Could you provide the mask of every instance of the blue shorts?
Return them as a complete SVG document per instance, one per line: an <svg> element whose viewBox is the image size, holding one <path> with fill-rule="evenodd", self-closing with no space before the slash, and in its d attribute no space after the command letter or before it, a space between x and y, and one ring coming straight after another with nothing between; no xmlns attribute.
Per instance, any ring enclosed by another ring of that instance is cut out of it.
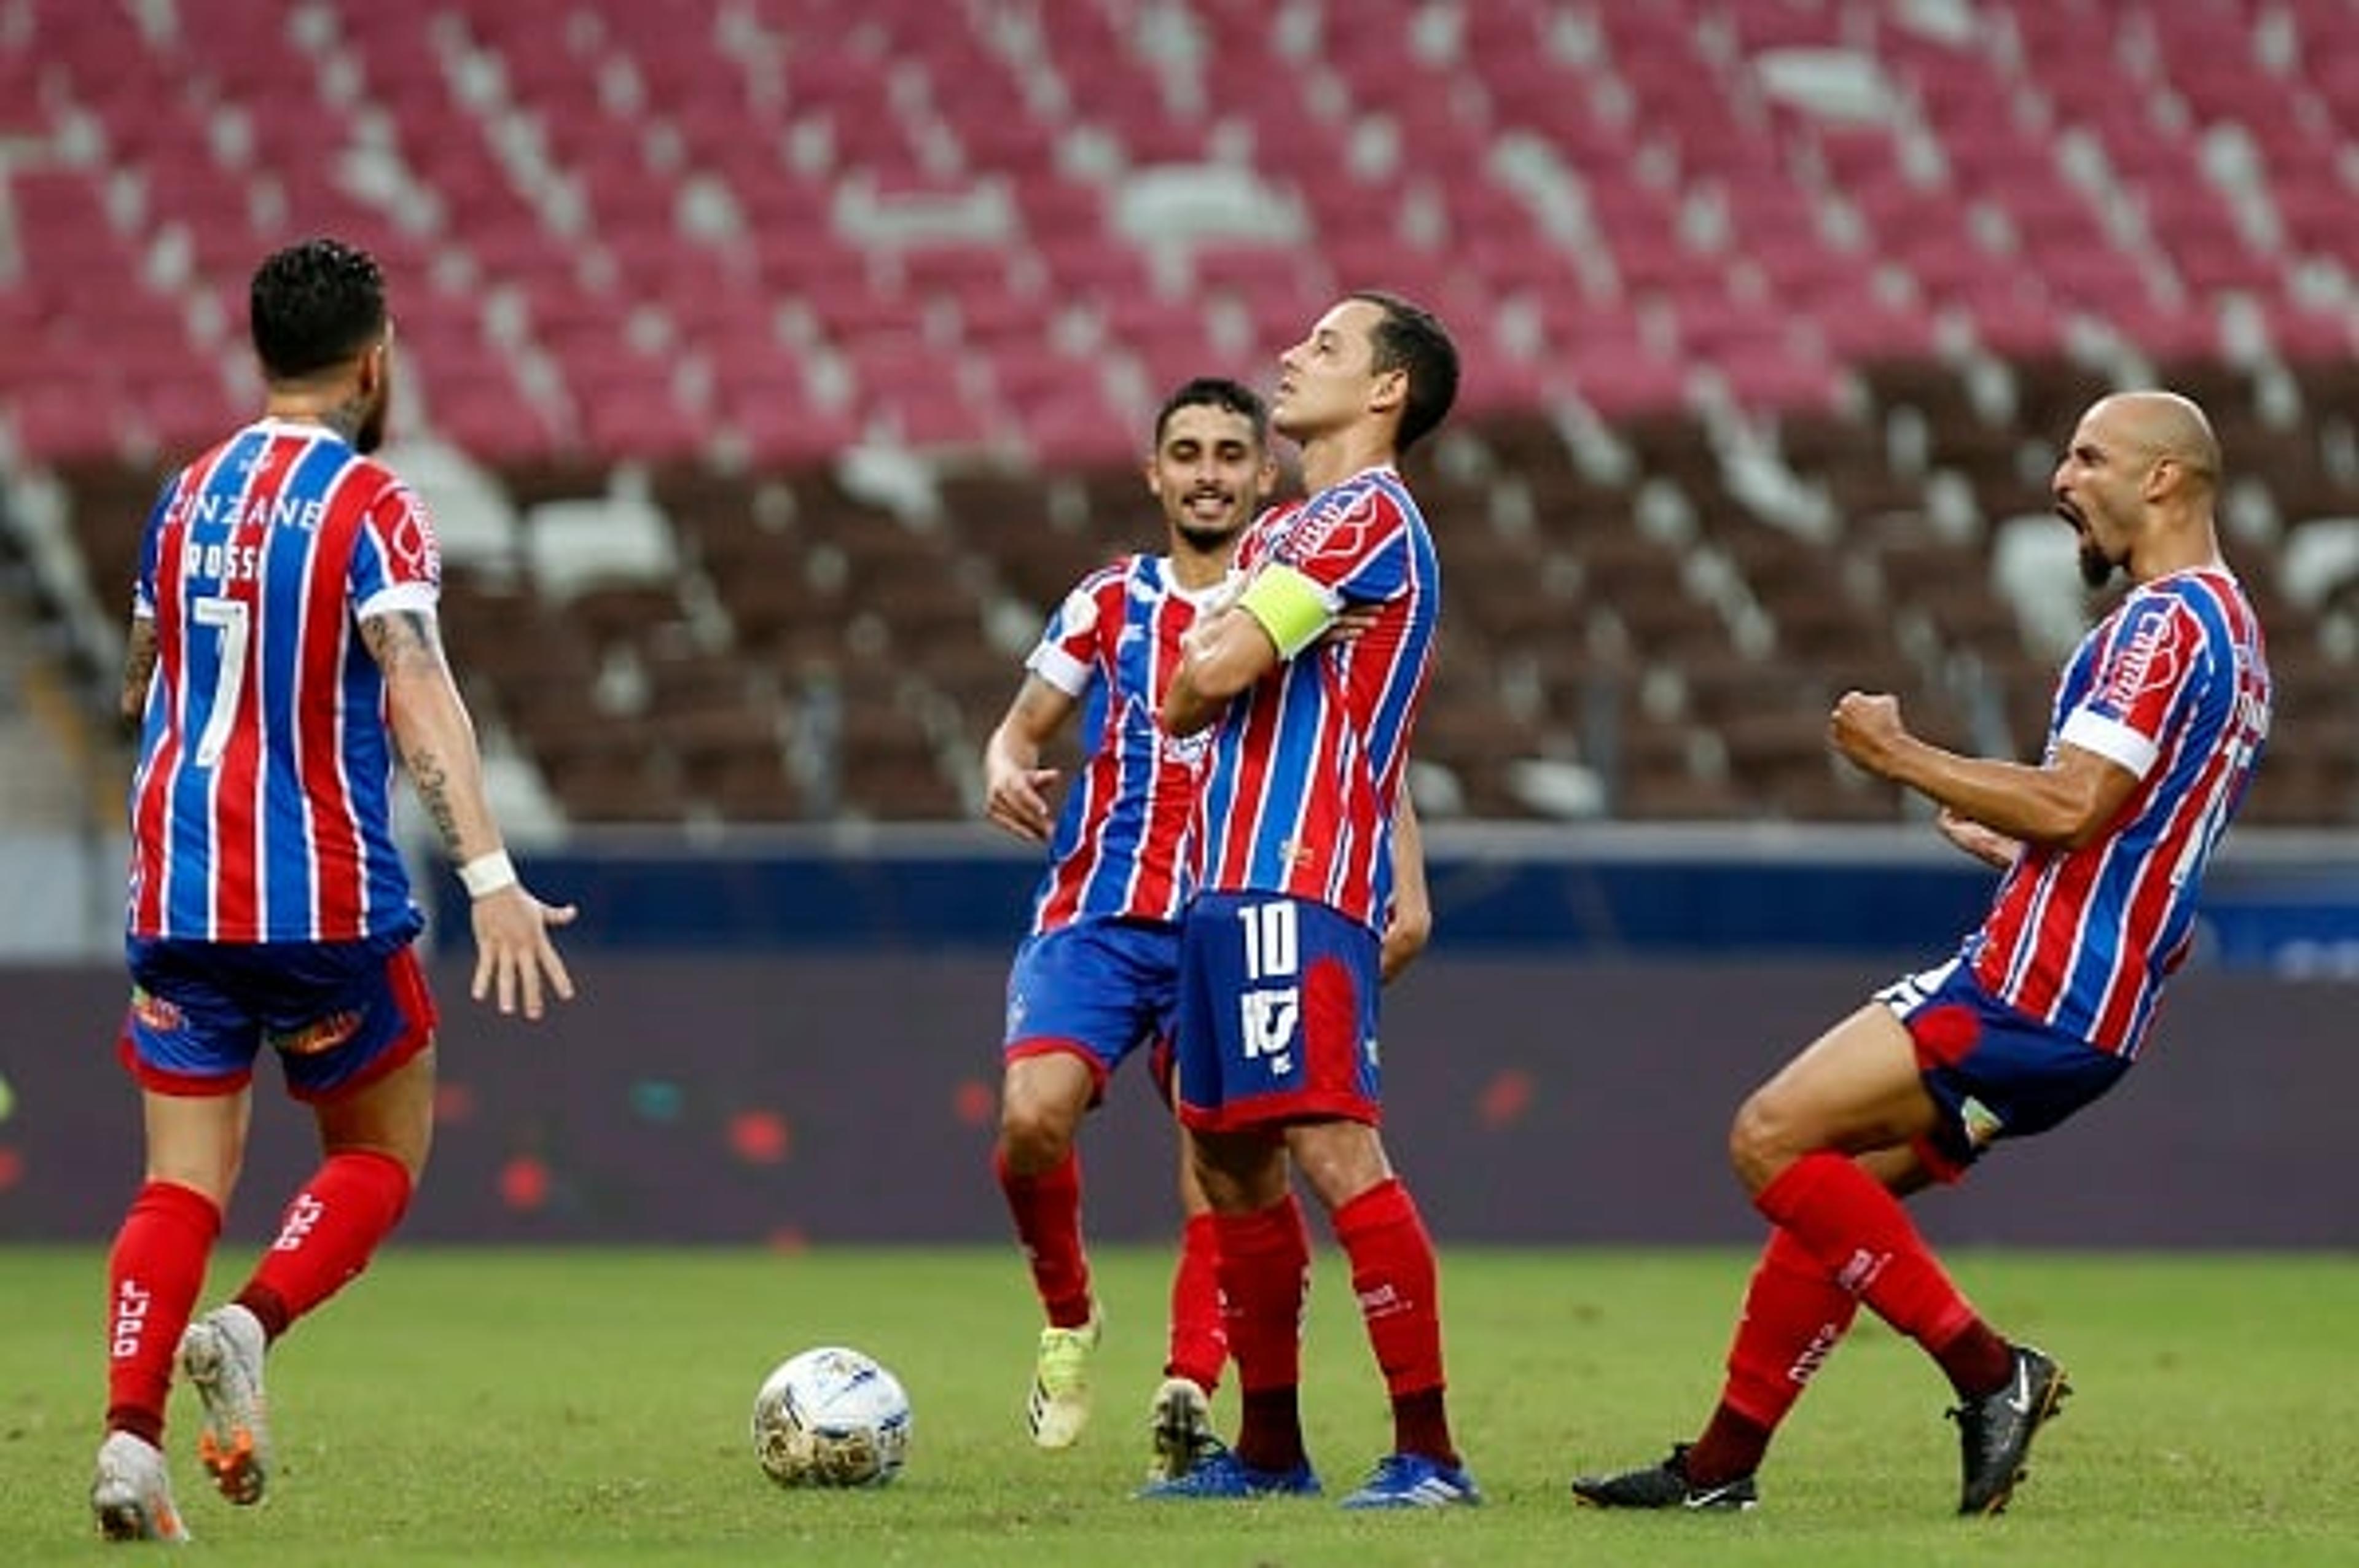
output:
<svg viewBox="0 0 2359 1568"><path fill-rule="evenodd" d="M416 1056L429 1045L439 1016L407 932L355 942L237 944L132 938L125 943L134 989L117 1050L142 1087L165 1095L201 1096L235 1093L248 1086L257 1054L266 1045L278 1056L288 1092L300 1101L330 1100L384 1076Z"/></svg>
<svg viewBox="0 0 2359 1568"><path fill-rule="evenodd" d="M1919 1152L1937 1178L1955 1182L1990 1144L2001 1139L2028 1136L2048 1130L2104 1094L2127 1071L2129 1061L2038 1022L1987 995L1962 959L1955 958L1932 969L1904 978L1875 993L1911 1035L1921 1078L1942 1113L1929 1145L1919 1143Z"/></svg>
<svg viewBox="0 0 2359 1568"><path fill-rule="evenodd" d="M1176 1090L1181 1119L1190 1129L1221 1131L1336 1118L1375 1125L1382 1119L1377 1026L1380 976L1378 938L1366 926L1318 902L1266 893L1212 893L1199 896L1182 925Z"/></svg>
<svg viewBox="0 0 2359 1568"><path fill-rule="evenodd" d="M1158 1087L1168 1093L1168 1043L1176 1005L1180 927L1167 922L1093 920L1028 937L1016 951L1008 978L1003 1056L1008 1062L1043 1054L1064 1053L1080 1056L1090 1067L1096 1084L1093 1100L1103 1096L1107 1078L1133 1051L1145 1044L1156 1049Z"/></svg>

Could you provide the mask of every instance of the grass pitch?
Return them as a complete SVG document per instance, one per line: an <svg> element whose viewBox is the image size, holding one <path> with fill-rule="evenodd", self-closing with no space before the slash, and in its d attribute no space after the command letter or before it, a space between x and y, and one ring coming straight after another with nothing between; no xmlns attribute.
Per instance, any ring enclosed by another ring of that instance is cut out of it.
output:
<svg viewBox="0 0 2359 1568"><path fill-rule="evenodd" d="M176 1394L170 1439L179 1501L210 1563L699 1563L723 1561L1016 1565L1690 1563L1745 1565L2359 1563L2359 1261L2347 1257L2101 1257L1962 1252L1951 1262L1995 1323L2056 1353L2078 1388L2006 1519L1960 1521L1946 1385L1916 1349L1864 1319L1789 1422L1762 1476L1765 1506L1752 1516L1635 1517L1576 1509L1563 1486L1575 1470L1654 1460L1708 1410L1748 1257L1732 1253L1444 1251L1454 1422L1491 1506L1439 1516L1346 1516L1332 1503L1390 1443L1387 1412L1337 1255L1319 1255L1306 1353L1306 1425L1331 1500L1152 1506L1129 1499L1146 1462L1145 1404L1159 1375L1168 1254L1106 1249L1095 1260L1110 1318L1094 1423L1078 1450L1051 1457L1030 1449L1020 1416L1038 1316L1012 1249L808 1252L393 1249L355 1287L290 1336L270 1362L278 1464L266 1505L234 1510L209 1490L193 1461L194 1400ZM0 1249L11 1331L0 1347L0 1562L98 1561L85 1499L102 1399L103 1259L94 1249ZM763 1477L747 1446L747 1411L762 1375L794 1349L832 1341L863 1346L901 1375L917 1411L913 1461L899 1484L874 1493L782 1492ZM210 1303L251 1260L233 1252L217 1260Z"/></svg>

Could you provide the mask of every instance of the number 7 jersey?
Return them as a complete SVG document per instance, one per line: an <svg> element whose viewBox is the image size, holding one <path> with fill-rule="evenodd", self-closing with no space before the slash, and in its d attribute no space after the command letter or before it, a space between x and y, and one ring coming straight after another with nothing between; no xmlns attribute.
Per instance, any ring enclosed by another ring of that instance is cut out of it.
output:
<svg viewBox="0 0 2359 1568"><path fill-rule="evenodd" d="M152 623L158 645L130 795L129 933L136 937L238 942L357 940L391 932L419 918L392 833L393 747L383 675L358 634L361 616L406 610L431 611L439 600L440 563L432 529L418 499L394 474L321 426L267 420L247 427L182 470L163 489L144 526L133 614Z"/></svg>

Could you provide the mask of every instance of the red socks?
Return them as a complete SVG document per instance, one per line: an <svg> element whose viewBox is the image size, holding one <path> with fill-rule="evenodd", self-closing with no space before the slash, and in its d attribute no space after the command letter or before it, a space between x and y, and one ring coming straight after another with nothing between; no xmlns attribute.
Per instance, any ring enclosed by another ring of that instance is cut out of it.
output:
<svg viewBox="0 0 2359 1568"><path fill-rule="evenodd" d="M1727 1376L1719 1407L1686 1457L1687 1475L1695 1485L1714 1486L1757 1471L1772 1433L1852 1323L1859 1303L1788 1232L1774 1228L1751 1280L1727 1359Z"/></svg>
<svg viewBox="0 0 2359 1568"><path fill-rule="evenodd" d="M1028 1175L1013 1171L1003 1150L995 1151L995 1169L1051 1326L1078 1329L1089 1321L1092 1309L1090 1275L1081 1230L1081 1163L1077 1148L1049 1170Z"/></svg>
<svg viewBox="0 0 2359 1568"><path fill-rule="evenodd" d="M109 1341L107 1430L127 1432L160 1447L167 1396L178 1345L201 1288L209 1253L221 1227L221 1211L204 1195L176 1184L150 1180L136 1196L118 1232L109 1260Z"/></svg>
<svg viewBox="0 0 2359 1568"><path fill-rule="evenodd" d="M1837 1287L1859 1297L1896 1329L1916 1341L1937 1360L1962 1393L1984 1392L2005 1382L2009 1371L2008 1347L1978 1316L1947 1275L1896 1197L1848 1157L1821 1151L1798 1160L1757 1195L1756 1207L1773 1223L1790 1232L1802 1249L1830 1272Z"/></svg>
<svg viewBox="0 0 2359 1568"><path fill-rule="evenodd" d="M406 1166L391 1156L373 1151L353 1151L332 1154L285 1210L280 1231L236 1301L254 1313L273 1341L294 1321L323 1302L364 1269L375 1250L404 1215L413 1186Z"/></svg>
<svg viewBox="0 0 2359 1568"><path fill-rule="evenodd" d="M1385 1181L1342 1206L1333 1215L1334 1235L1351 1263L1353 1285L1374 1351L1394 1404L1397 1452L1421 1454L1454 1467L1460 1460L1451 1444L1441 1397L1444 1377L1439 1304L1438 1269L1433 1247L1406 1186L1397 1178Z"/></svg>
<svg viewBox="0 0 2359 1568"><path fill-rule="evenodd" d="M1788 1230L1774 1229L1753 1275L1728 1357L1724 1401L1765 1428L1777 1426L1853 1322L1859 1303Z"/></svg>
<svg viewBox="0 0 2359 1568"><path fill-rule="evenodd" d="M1299 1204L1290 1193L1277 1204L1246 1215L1214 1215L1218 1277L1223 1321L1242 1396L1242 1420L1234 1451L1244 1463L1263 1470L1289 1471L1305 1458L1296 1396L1299 1380L1300 1322L1309 1283L1310 1243Z"/></svg>
<svg viewBox="0 0 2359 1568"><path fill-rule="evenodd" d="M1209 1394L1215 1389L1229 1351L1221 1312L1217 1224L1209 1213L1190 1217L1184 1225L1180 1254L1172 1281L1170 1297L1170 1342L1165 1375L1188 1379Z"/></svg>

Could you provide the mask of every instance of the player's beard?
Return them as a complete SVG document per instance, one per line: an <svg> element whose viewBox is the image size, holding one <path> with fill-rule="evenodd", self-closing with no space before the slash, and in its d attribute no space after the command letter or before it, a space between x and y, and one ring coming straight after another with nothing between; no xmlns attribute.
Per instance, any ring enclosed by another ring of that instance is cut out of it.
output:
<svg viewBox="0 0 2359 1568"><path fill-rule="evenodd" d="M389 381L380 380L375 399L363 414L353 435L353 445L359 453L367 454L376 451L383 444L386 432L390 397Z"/></svg>
<svg viewBox="0 0 2359 1568"><path fill-rule="evenodd" d="M1193 551L1208 556L1222 552L1242 531L1245 523L1241 521L1223 527L1214 528L1184 523L1179 525L1177 531L1181 540Z"/></svg>
<svg viewBox="0 0 2359 1568"><path fill-rule="evenodd" d="M2099 545L2092 538L2083 541L2079 547L2078 559L2080 573L2086 587L2092 590L2103 589L2108 583L2120 564L2106 556Z"/></svg>

